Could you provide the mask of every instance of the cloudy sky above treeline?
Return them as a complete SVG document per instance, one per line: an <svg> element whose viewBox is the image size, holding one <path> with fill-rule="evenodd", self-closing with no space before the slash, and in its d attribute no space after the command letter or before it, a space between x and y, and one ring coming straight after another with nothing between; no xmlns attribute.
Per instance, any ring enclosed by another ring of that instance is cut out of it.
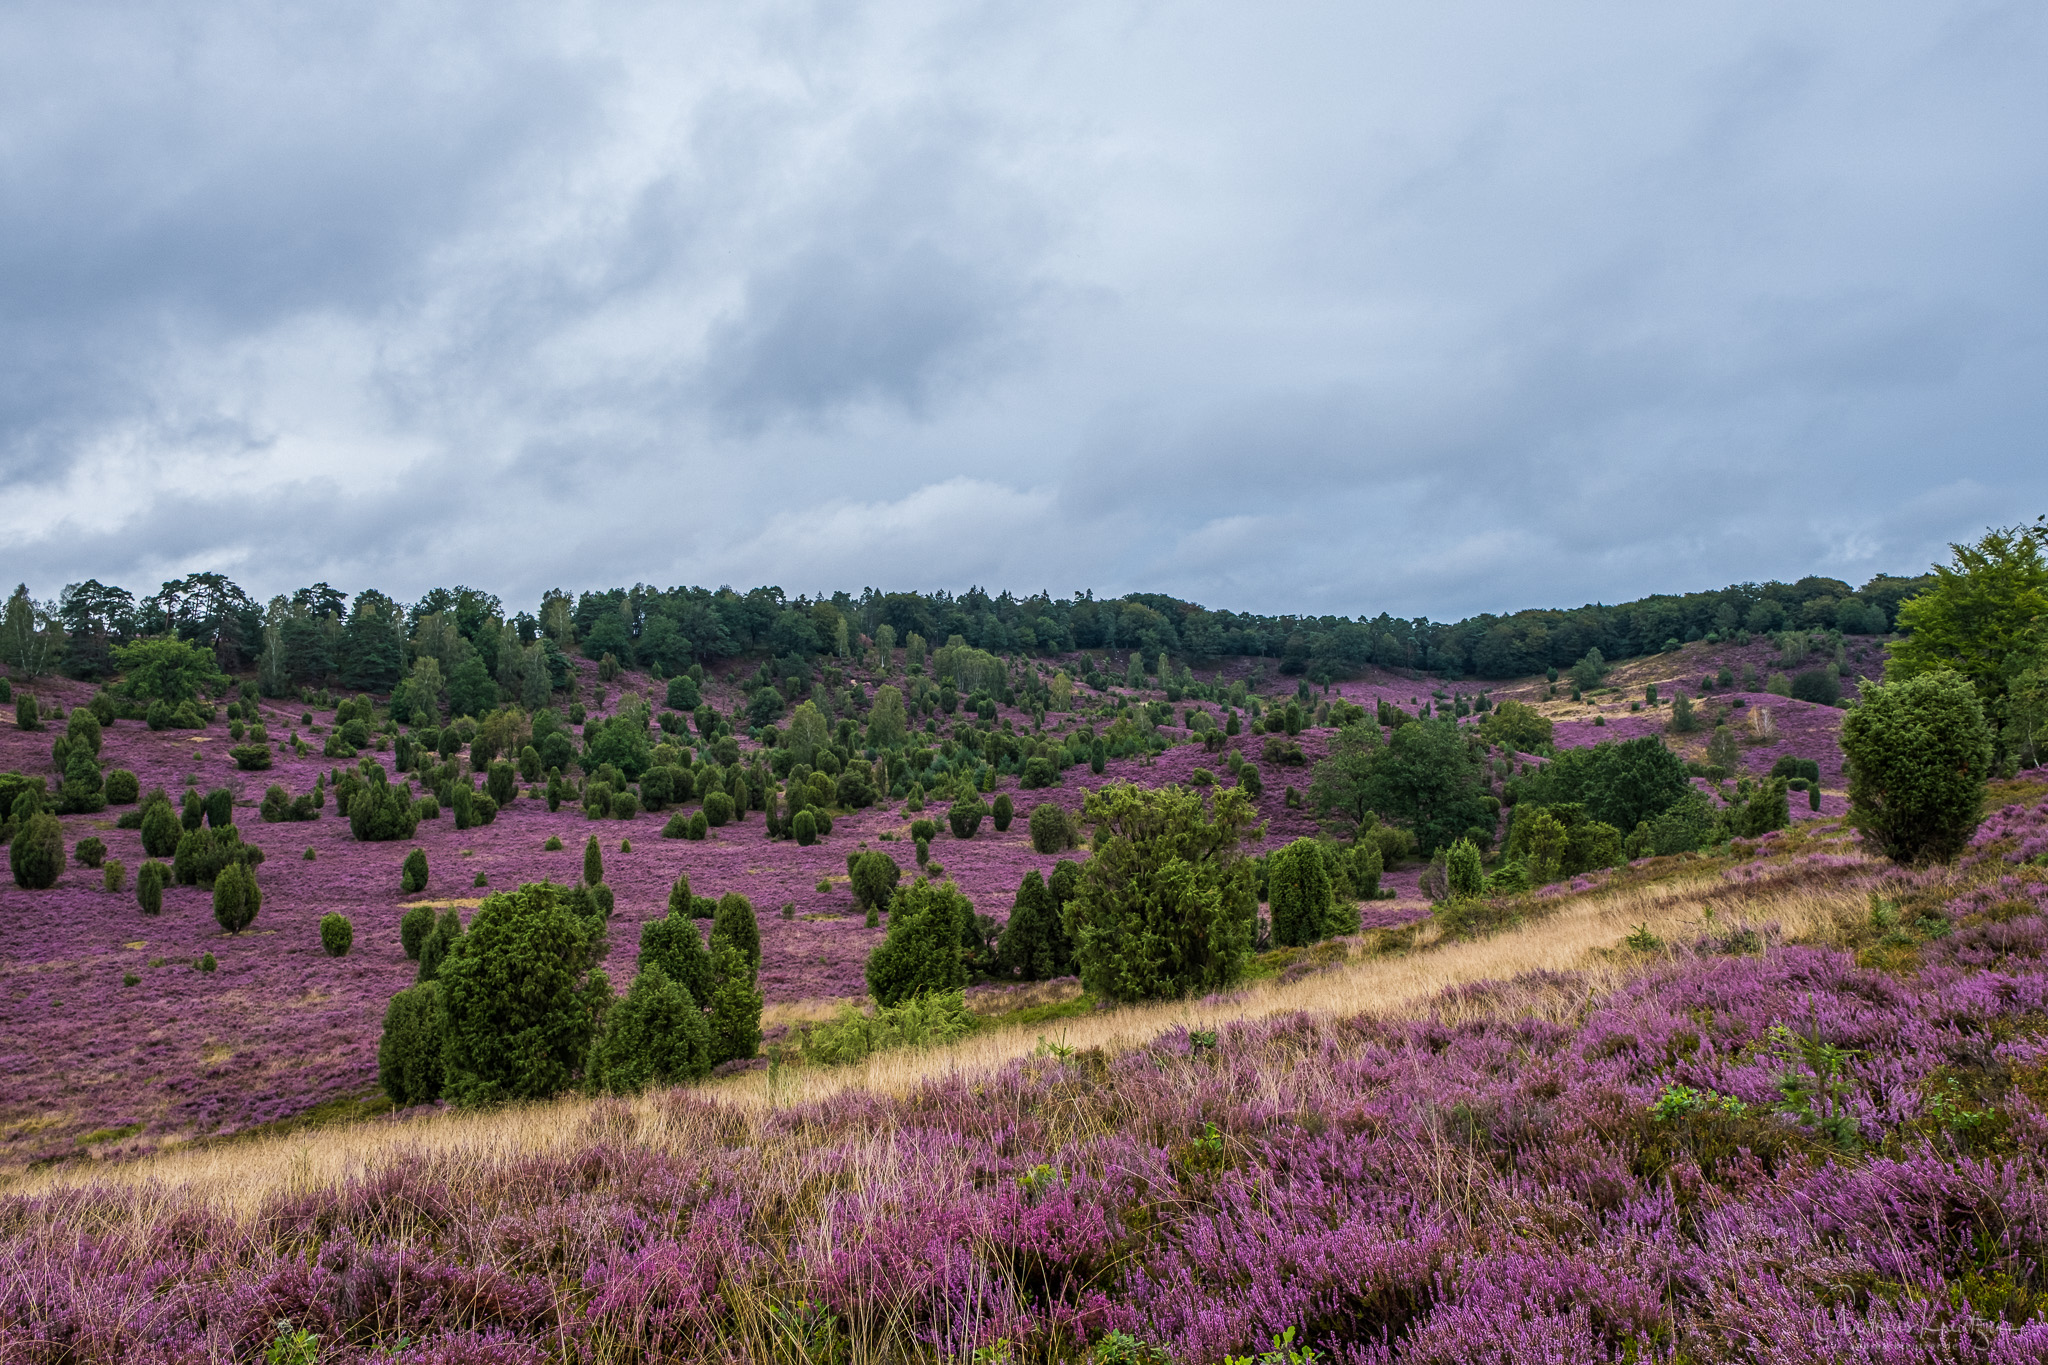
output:
<svg viewBox="0 0 2048 1365"><path fill-rule="evenodd" d="M69 3L0 9L0 564L41 597L89 576L144 592L186 570L220 569L259 597L319 580L411 597L436 584L473 583L527 606L548 586L778 584L791 594L847 588L1163 591L1234 610L1451 617L1821 573L1918 572L1950 542L2048 510L2048 9L2036 3L1711 4L755 3L741 5Z"/></svg>

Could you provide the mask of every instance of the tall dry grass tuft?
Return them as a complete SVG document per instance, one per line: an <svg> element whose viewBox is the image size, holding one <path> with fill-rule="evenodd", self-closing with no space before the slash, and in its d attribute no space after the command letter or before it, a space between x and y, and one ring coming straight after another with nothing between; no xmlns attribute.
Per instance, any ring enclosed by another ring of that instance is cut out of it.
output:
<svg viewBox="0 0 2048 1365"><path fill-rule="evenodd" d="M1632 932L1675 943L1713 927L1774 923L1786 939L1824 939L1863 911L1869 878L1838 867L1826 878L1792 867L1735 888L1721 880L1717 863L1702 863L1612 888L1527 904L1542 915L1487 937L1453 942L1425 925L1405 950L1373 954L1362 940L1340 964L1302 979L1259 984L1223 996L1106 1010L1045 1025L991 1029L946 1046L878 1053L858 1065L828 1068L771 1067L679 1092L597 1102L581 1096L484 1112L443 1111L166 1152L120 1165L53 1169L16 1176L5 1188L22 1194L83 1185L146 1186L178 1204L246 1217L279 1192L303 1195L365 1179L393 1163L436 1165L478 1177L532 1156L567 1153L601 1136L679 1152L704 1141L781 1147L788 1139L778 1114L849 1093L902 1097L935 1080L983 1077L1052 1045L1079 1053L1117 1054L1143 1045L1172 1030L1212 1030L1237 1022L1301 1013L1320 1018L1437 1013L1448 1021L1523 1013L1565 1024L1615 987L1668 955L1619 948ZM819 1016L789 1008L785 1021ZM135 1204L140 1219L153 1199L147 1194Z"/></svg>

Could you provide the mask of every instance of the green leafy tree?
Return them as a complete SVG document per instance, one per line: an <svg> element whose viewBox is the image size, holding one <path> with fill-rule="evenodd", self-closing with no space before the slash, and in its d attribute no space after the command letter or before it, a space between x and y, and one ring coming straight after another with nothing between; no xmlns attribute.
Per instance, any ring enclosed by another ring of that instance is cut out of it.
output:
<svg viewBox="0 0 2048 1365"><path fill-rule="evenodd" d="M114 656L123 676L122 689L131 698L144 702L160 700L174 706L197 698L202 690L210 691L226 684L225 676L220 672L214 651L173 637L153 637L115 648Z"/></svg>
<svg viewBox="0 0 2048 1365"><path fill-rule="evenodd" d="M951 881L935 884L923 878L897 892L891 904L887 934L871 953L865 969L869 990L879 1005L887 1008L917 995L962 988L966 980L966 967L960 952L964 926L972 923L973 906Z"/></svg>
<svg viewBox="0 0 2048 1365"><path fill-rule="evenodd" d="M900 690L892 685L884 685L878 689L867 719L867 738L869 746L876 749L886 749L901 745L908 734L908 718Z"/></svg>
<svg viewBox="0 0 2048 1365"><path fill-rule="evenodd" d="M1383 817L1405 823L1413 830L1421 852L1427 855L1455 840L1471 828L1490 826L1495 816L1482 791L1480 769L1455 722L1447 719L1408 724L1395 729L1384 753L1375 760L1362 792L1367 807Z"/></svg>
<svg viewBox="0 0 2048 1365"><path fill-rule="evenodd" d="M1601 650L1594 646L1570 669L1570 677L1574 686L1581 690L1587 690L1597 686L1603 681L1610 668Z"/></svg>
<svg viewBox="0 0 2048 1365"><path fill-rule="evenodd" d="M1350 832L1373 822L1374 816L1368 794L1374 764L1386 749L1378 725L1357 723L1341 728L1331 745L1329 756L1315 765L1309 791L1311 809L1331 827Z"/></svg>
<svg viewBox="0 0 2048 1365"><path fill-rule="evenodd" d="M1491 710L1479 724L1479 733L1488 743L1513 752L1538 753L1553 741L1554 727L1551 720L1524 703L1510 699L1501 702Z"/></svg>
<svg viewBox="0 0 2048 1365"><path fill-rule="evenodd" d="M438 971L447 1017L446 1091L457 1104L472 1106L508 1100L546 1098L569 1088L587 1056L600 1006L609 1000L610 986L593 965L595 944L588 930L565 906L558 886L531 882L513 891L488 895Z"/></svg>
<svg viewBox="0 0 2048 1365"><path fill-rule="evenodd" d="M2048 523L1991 530L1975 545L1951 544L1952 564L1934 567L1935 583L1899 605L1897 626L1906 636L1887 645L1886 683L1904 682L1941 671L1954 671L1970 681L1994 723L2005 721L2005 703L2012 679L2033 665L2045 662L2043 624L2048 615L2048 565L2042 550L2048 539Z"/></svg>
<svg viewBox="0 0 2048 1365"><path fill-rule="evenodd" d="M439 984L427 981L397 992L388 1003L378 1049L378 1081L394 1105L401 1108L439 1100L444 1085L443 1055L446 1043L446 1018Z"/></svg>
<svg viewBox="0 0 2048 1365"><path fill-rule="evenodd" d="M1275 946L1300 947L1321 940L1332 896L1331 881L1315 839L1299 838L1271 855L1266 862L1272 938Z"/></svg>
<svg viewBox="0 0 2048 1365"><path fill-rule="evenodd" d="M669 977L658 963L650 963L639 970L624 997L607 1011L602 1026L594 1038L585 1071L586 1087L598 1093L631 1094L652 1085L673 1085L702 1078L712 1066L712 1026L690 990Z"/></svg>
<svg viewBox="0 0 2048 1365"><path fill-rule="evenodd" d="M479 717L487 715L497 704L498 690L480 656L472 651L455 664L447 685L449 708L453 715Z"/></svg>
<svg viewBox="0 0 2048 1365"><path fill-rule="evenodd" d="M1149 790L1128 784L1112 784L1087 796L1086 816L1096 824L1095 853L1083 867L1078 890L1064 908L1064 926L1076 945L1076 958L1085 987L1097 995L1124 1001L1179 996L1228 986L1241 976L1250 958L1256 930L1257 898L1255 873L1238 848L1245 839L1263 836L1249 797L1231 789L1215 793L1213 813L1198 793L1177 786Z"/></svg>
<svg viewBox="0 0 2048 1365"><path fill-rule="evenodd" d="M1982 703L1969 678L1959 672L1942 670L1861 688L1861 700L1844 719L1839 740L1847 758L1851 823L1880 851L1898 863L1951 860L1960 853L1980 823L1984 791L1992 765L1992 739Z"/></svg>
<svg viewBox="0 0 2048 1365"><path fill-rule="evenodd" d="M1566 749L1522 781L1519 800L1542 806L1572 803L1583 805L1590 817L1619 829L1632 829L1642 820L1653 819L1694 789L1682 761L1652 735L1625 741L1606 741L1588 748Z"/></svg>

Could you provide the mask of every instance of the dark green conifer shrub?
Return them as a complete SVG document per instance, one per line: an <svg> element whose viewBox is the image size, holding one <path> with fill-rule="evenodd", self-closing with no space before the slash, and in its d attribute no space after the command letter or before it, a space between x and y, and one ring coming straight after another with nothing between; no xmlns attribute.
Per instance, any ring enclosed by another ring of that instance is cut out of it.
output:
<svg viewBox="0 0 2048 1365"><path fill-rule="evenodd" d="M671 889L666 916L645 923L641 926L636 970L658 965L673 981L689 990L693 998L710 999L712 979L712 959L695 924L699 908L686 877L680 878Z"/></svg>
<svg viewBox="0 0 2048 1365"><path fill-rule="evenodd" d="M54 815L39 812L28 817L16 831L9 845L10 868L17 885L30 890L47 889L55 884L62 872L65 860L61 821Z"/></svg>
<svg viewBox="0 0 2048 1365"><path fill-rule="evenodd" d="M73 858L78 864L90 868L98 868L104 863L106 855L106 847L103 841L96 836L88 836L78 842L73 851Z"/></svg>
<svg viewBox="0 0 2048 1365"><path fill-rule="evenodd" d="M1053 979L1071 971L1071 954L1056 902L1039 871L1034 869L1025 874L996 948L999 969L1028 981Z"/></svg>
<svg viewBox="0 0 2048 1365"><path fill-rule="evenodd" d="M348 953L352 945L352 924L346 916L335 911L323 916L319 923L319 932L322 945L329 956L342 957Z"/></svg>
<svg viewBox="0 0 2048 1365"><path fill-rule="evenodd" d="M103 890L118 894L126 889L126 865L120 859L107 859L103 866Z"/></svg>
<svg viewBox="0 0 2048 1365"><path fill-rule="evenodd" d="M758 963L751 963L738 946L713 936L712 953L714 979L710 997L711 1064L753 1058L758 1052L761 1039L760 1020L764 998L756 984Z"/></svg>
<svg viewBox="0 0 2048 1365"><path fill-rule="evenodd" d="M919 867L924 867L929 862L929 840L924 837L918 837L914 843L915 857Z"/></svg>
<svg viewBox="0 0 2048 1365"><path fill-rule="evenodd" d="M407 960L419 961L425 944L435 927L436 917L432 906L416 905L407 910L400 922L401 945Z"/></svg>
<svg viewBox="0 0 2048 1365"><path fill-rule="evenodd" d="M961 951L963 927L972 923L972 906L951 882L935 884L922 879L898 892L891 903L888 932L871 953L865 970L869 989L879 1005L887 1008L916 995L962 988L967 978Z"/></svg>
<svg viewBox="0 0 2048 1365"><path fill-rule="evenodd" d="M240 862L232 861L221 868L213 882L213 910L215 918L225 932L232 934L241 933L255 918L261 906L261 893L252 872Z"/></svg>
<svg viewBox="0 0 2048 1365"><path fill-rule="evenodd" d="M1073 846L1076 835L1076 823L1068 811L1055 803L1043 802L1034 807L1029 818L1029 828L1033 850L1041 854L1052 854Z"/></svg>
<svg viewBox="0 0 2048 1365"><path fill-rule="evenodd" d="M1823 667L1802 671L1790 681L1790 694L1792 698L1819 705L1833 706L1842 694L1838 680Z"/></svg>
<svg viewBox="0 0 2048 1365"><path fill-rule="evenodd" d="M227 787L217 787L208 791L202 801L206 825L216 829L223 828L233 822L233 793Z"/></svg>
<svg viewBox="0 0 2048 1365"><path fill-rule="evenodd" d="M427 887L429 879L428 859L423 849L413 848L403 860L401 872L401 894L412 895L422 891Z"/></svg>
<svg viewBox="0 0 2048 1365"><path fill-rule="evenodd" d="M595 835L588 837L583 855L582 877L585 884L594 886L604 880L602 853Z"/></svg>
<svg viewBox="0 0 2048 1365"><path fill-rule="evenodd" d="M993 826L998 833L1006 832L1012 822L1014 814L1014 807L1011 797L1005 792L995 798L992 808ZM1047 762L1049 767L1049 760L1038 759L1033 761Z"/></svg>
<svg viewBox="0 0 2048 1365"><path fill-rule="evenodd" d="M135 773L125 769L111 769L105 774L104 789L105 800L110 804L122 805L135 803L139 796L139 782Z"/></svg>
<svg viewBox="0 0 2048 1365"><path fill-rule="evenodd" d="M901 868L886 852L870 851L851 858L851 888L856 908L885 909L901 878Z"/></svg>
<svg viewBox="0 0 2048 1365"><path fill-rule="evenodd" d="M754 907L747 897L736 892L730 892L717 900L711 933L714 950L721 940L734 945L748 961L750 971L758 971L761 956L760 937Z"/></svg>
<svg viewBox="0 0 2048 1365"><path fill-rule="evenodd" d="M138 866L136 878L136 891L138 903L143 914L154 916L161 913L164 887L170 882L169 870L163 863L148 859Z"/></svg>
<svg viewBox="0 0 2048 1365"><path fill-rule="evenodd" d="M380 1086L398 1108L439 1100L442 1092L446 1024L439 985L426 981L396 993L388 1004L378 1050L378 1077Z"/></svg>
<svg viewBox="0 0 2048 1365"><path fill-rule="evenodd" d="M516 798L518 790L518 775L510 761L499 759L492 762L489 766L485 789L500 809L507 806Z"/></svg>
<svg viewBox="0 0 2048 1365"><path fill-rule="evenodd" d="M717 828L731 822L735 814L735 807L732 797L724 790L713 790L704 798L702 810L698 813L703 816L710 827Z"/></svg>
<svg viewBox="0 0 2048 1365"><path fill-rule="evenodd" d="M625 996L608 1010L592 1044L585 1070L585 1087L596 1093L634 1094L650 1085L672 1085L700 1079L711 1070L712 1026L690 990L669 977L659 965L649 964L638 971Z"/></svg>
<svg viewBox="0 0 2048 1365"><path fill-rule="evenodd" d="M40 731L44 728L41 718L37 700L33 693L24 691L14 698L17 726L20 730L32 732Z"/></svg>
<svg viewBox="0 0 2048 1365"><path fill-rule="evenodd" d="M707 838L709 829L709 823L704 811L700 810L692 815L689 826L689 839L700 841Z"/></svg>
<svg viewBox="0 0 2048 1365"><path fill-rule="evenodd" d="M1266 862L1272 941L1276 946L1299 947L1318 942L1323 936L1332 893L1330 880L1315 839L1301 838L1273 853Z"/></svg>
<svg viewBox="0 0 2048 1365"><path fill-rule="evenodd" d="M988 812L986 807L978 796L967 796L956 799L948 810L947 823L955 839L971 839L977 832L981 822Z"/></svg>
<svg viewBox="0 0 2048 1365"><path fill-rule="evenodd" d="M1948 861L1960 854L1981 821L1983 798L1993 759L1991 731L1974 688L1963 675L1945 669L1889 684L1863 687L1860 703L1843 719L1839 741L1848 761L1850 820L1867 842L1896 862Z"/></svg>
<svg viewBox="0 0 2048 1365"><path fill-rule="evenodd" d="M443 913L423 940L419 956L418 980L424 982L438 979L440 966L463 936L463 927L458 912L451 908Z"/></svg>

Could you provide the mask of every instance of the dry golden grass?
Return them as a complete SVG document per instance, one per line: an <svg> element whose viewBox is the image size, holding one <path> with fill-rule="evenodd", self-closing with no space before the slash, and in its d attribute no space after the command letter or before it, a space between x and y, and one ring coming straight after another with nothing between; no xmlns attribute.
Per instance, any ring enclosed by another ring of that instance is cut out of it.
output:
<svg viewBox="0 0 2048 1365"><path fill-rule="evenodd" d="M1622 981L1662 960L1663 953L1626 951L1620 944L1638 925L1664 940L1681 940L1701 930L1711 909L1717 927L1775 920L1788 938L1831 939L1836 926L1864 913L1865 891L1792 878L1736 890L1709 865L1649 882L1569 896L1543 917L1479 940L1442 941L1426 926L1411 951L1370 956L1361 946L1344 962L1300 980L1260 984L1224 998L1128 1007L1030 1027L990 1029L953 1045L879 1054L859 1066L754 1071L701 1087L737 1122L749 1125L775 1108L822 1099L852 1088L897 1096L934 1079L983 1076L1039 1049L1041 1035L1060 1046L1116 1052L1138 1047L1173 1028L1207 1029L1294 1012L1327 1016L1396 1015L1434 1008L1450 1017L1511 1010L1568 1021ZM117 1165L58 1168L15 1176L4 1187L22 1194L81 1184L158 1185L186 1207L194 1200L236 1213L249 1214L270 1194L332 1186L391 1161L434 1154L483 1167L588 1143L593 1127L618 1119L621 1102L573 1098L500 1110L335 1125L280 1136L197 1146ZM675 1114L652 1097L625 1102L635 1141L658 1144L702 1137L668 1132ZM774 1007L774 1023L829 1016L840 1001ZM1510 984L1473 997L1442 999L1451 988L1485 981ZM1578 974L1563 981L1513 979L1545 971Z"/></svg>

